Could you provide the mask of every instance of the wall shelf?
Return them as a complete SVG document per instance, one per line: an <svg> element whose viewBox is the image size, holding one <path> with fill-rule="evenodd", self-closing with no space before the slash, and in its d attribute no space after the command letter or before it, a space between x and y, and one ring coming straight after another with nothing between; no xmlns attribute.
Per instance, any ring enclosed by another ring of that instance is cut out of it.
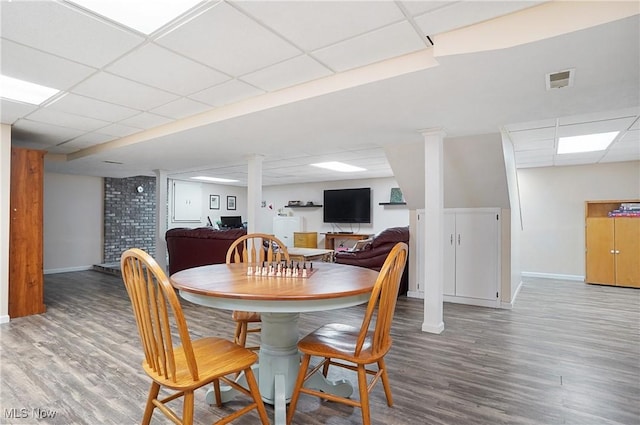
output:
<svg viewBox="0 0 640 425"><path fill-rule="evenodd" d="M406 202L380 202L379 205L406 205Z"/></svg>
<svg viewBox="0 0 640 425"><path fill-rule="evenodd" d="M283 207L288 208L316 208L324 206L322 205L315 204L311 205L308 205L305 204L301 205L287 205Z"/></svg>

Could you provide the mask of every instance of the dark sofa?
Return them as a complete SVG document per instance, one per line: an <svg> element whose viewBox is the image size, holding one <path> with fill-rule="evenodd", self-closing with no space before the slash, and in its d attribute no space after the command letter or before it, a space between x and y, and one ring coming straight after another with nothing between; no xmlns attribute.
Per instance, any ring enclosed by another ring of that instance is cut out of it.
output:
<svg viewBox="0 0 640 425"><path fill-rule="evenodd" d="M233 241L246 234L246 229L242 228L240 229L218 230L207 227L199 228L178 228L170 229L166 232L165 237L169 259L169 275L185 269L204 265L225 263L226 259L226 254Z"/></svg>
<svg viewBox="0 0 640 425"><path fill-rule="evenodd" d="M362 249L353 252L345 251L336 253L335 258L335 263L352 265L364 267L378 271L380 270L387 256L395 244L399 242L403 242L409 244L409 226L389 228L374 236ZM403 295L407 293L408 289L408 261L401 279L399 290L399 295Z"/></svg>

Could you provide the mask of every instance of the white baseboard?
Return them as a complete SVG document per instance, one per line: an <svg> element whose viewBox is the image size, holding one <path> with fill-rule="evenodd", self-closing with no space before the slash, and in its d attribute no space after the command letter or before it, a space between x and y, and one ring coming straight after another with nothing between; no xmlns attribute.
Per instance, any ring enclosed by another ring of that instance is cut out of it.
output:
<svg viewBox="0 0 640 425"><path fill-rule="evenodd" d="M11 318L7 315L4 315L0 316L0 324L7 323L9 323L10 319Z"/></svg>
<svg viewBox="0 0 640 425"><path fill-rule="evenodd" d="M407 297L409 298L413 298L424 299L424 292L420 291L408 291L407 293Z"/></svg>
<svg viewBox="0 0 640 425"><path fill-rule="evenodd" d="M446 302L462 304L473 305L478 306L495 308L499 308L499 300L489 300L473 298L454 296L447 295L443 295L443 301Z"/></svg>
<svg viewBox="0 0 640 425"><path fill-rule="evenodd" d="M511 302L501 302L501 308L506 309L512 309L515 304L515 301L522 287L523 283L524 282L520 281L515 291L511 300Z"/></svg>
<svg viewBox="0 0 640 425"><path fill-rule="evenodd" d="M81 271L92 270L93 266L91 265L89 266L82 266L63 268L54 269L50 269L44 270L43 274L52 274L70 272Z"/></svg>
<svg viewBox="0 0 640 425"><path fill-rule="evenodd" d="M577 281L584 282L585 276L581 275L577 275L557 274L549 273L527 272L521 272L521 277L529 277L551 279Z"/></svg>
<svg viewBox="0 0 640 425"><path fill-rule="evenodd" d="M444 329L444 324L445 323L441 322L440 323L436 325L432 325L424 323L422 325L422 331L425 332L429 333L438 334L442 333Z"/></svg>

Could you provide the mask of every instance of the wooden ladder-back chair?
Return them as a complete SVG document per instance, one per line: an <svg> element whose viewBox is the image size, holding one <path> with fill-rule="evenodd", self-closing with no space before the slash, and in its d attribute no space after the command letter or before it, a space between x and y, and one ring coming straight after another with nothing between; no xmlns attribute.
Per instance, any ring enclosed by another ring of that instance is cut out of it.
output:
<svg viewBox="0 0 640 425"><path fill-rule="evenodd" d="M289 261L289 255L284 243L274 236L261 233L252 233L243 236L234 241L227 252L226 259L226 264L235 263L244 263L256 265L273 262ZM261 323L261 318L260 314L256 312L238 311L233 311L232 318L236 323L236 327L234 335L234 342L240 346L245 347L248 333L256 333L261 331L261 328L251 328L248 323ZM256 350L260 348L257 346L252 346L247 349Z"/></svg>
<svg viewBox="0 0 640 425"><path fill-rule="evenodd" d="M150 423L153 412L156 407L176 424L192 425L194 412L194 390L213 382L218 407L222 407L220 392L220 381L251 397L253 402L221 419L215 424L226 424L256 408L262 424L270 424L251 366L257 361L257 354L222 338L210 337L192 340L176 293L165 274L155 260L144 251L136 248L125 251L121 258L121 269L124 282L130 298L140 338L144 351L143 369L152 380L142 423L146 425ZM166 403L183 396L183 413L181 419ZM241 372L245 372L249 389L244 387L224 376ZM163 399L157 397L162 386L176 392ZM174 339L182 344L174 346Z"/></svg>
<svg viewBox="0 0 640 425"><path fill-rule="evenodd" d="M301 392L329 400L361 408L363 424L370 425L369 392L381 378L388 405L392 407L393 401L384 357L392 345L390 332L396 304L398 289L407 258L407 245L400 241L392 248L382 267L371 294L362 324L360 328L341 324L329 324L319 328L300 340L297 346L303 355L301 364L289 407L287 421L290 425ZM359 401L334 395L304 387L304 382L321 368L325 378L331 365L356 371L358 377ZM307 370L312 356L322 357L323 361L311 370ZM377 370L365 367L373 363L377 363ZM375 325L370 330L370 326L375 313L376 315ZM375 375L369 383L366 375Z"/></svg>

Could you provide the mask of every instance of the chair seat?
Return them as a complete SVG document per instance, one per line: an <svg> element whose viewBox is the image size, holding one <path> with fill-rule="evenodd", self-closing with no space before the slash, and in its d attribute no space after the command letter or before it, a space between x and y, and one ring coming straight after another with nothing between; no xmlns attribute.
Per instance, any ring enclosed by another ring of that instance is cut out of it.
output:
<svg viewBox="0 0 640 425"><path fill-rule="evenodd" d="M354 354L361 329L349 325L334 323L325 325L317 329L306 336L298 342L298 349L305 354L322 357L327 357L346 360L356 363L368 363L384 356L391 346L391 340L386 348L382 350L375 356L371 352L372 347L373 331L368 331L365 338L360 354L356 357Z"/></svg>
<svg viewBox="0 0 640 425"><path fill-rule="evenodd" d="M199 380L195 382L191 376L182 347L175 347L176 377L175 382L160 375L148 367L146 360L143 361L143 367L146 373L157 382L169 388L180 390L200 388L205 383L221 376L239 372L249 367L257 361L257 354L234 343L221 338L213 337L208 337L192 341L193 350L197 361Z"/></svg>
<svg viewBox="0 0 640 425"><path fill-rule="evenodd" d="M232 318L234 321L257 322L261 322L261 317L260 313L255 312L239 311L233 311L232 314Z"/></svg>

